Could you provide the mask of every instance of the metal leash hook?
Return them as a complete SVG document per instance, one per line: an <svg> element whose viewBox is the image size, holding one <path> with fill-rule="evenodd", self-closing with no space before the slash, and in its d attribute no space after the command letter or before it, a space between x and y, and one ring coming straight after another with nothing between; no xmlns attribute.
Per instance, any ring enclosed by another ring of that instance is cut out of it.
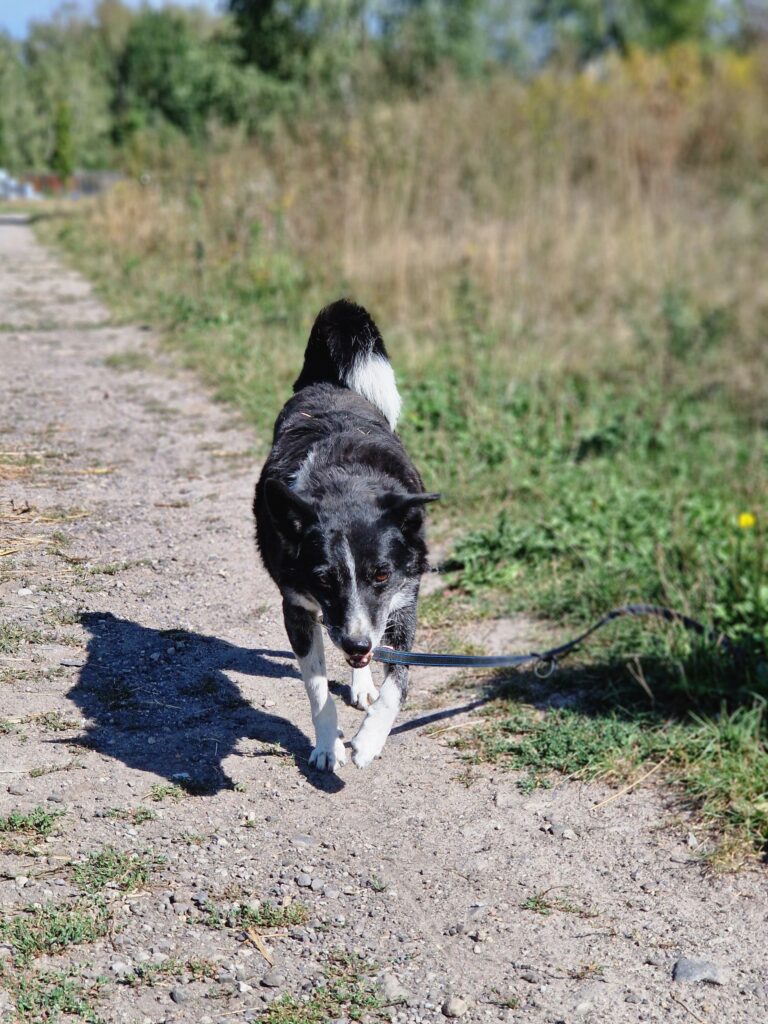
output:
<svg viewBox="0 0 768 1024"><path fill-rule="evenodd" d="M534 668L534 673L540 680L545 680L551 677L559 668L556 656L549 657L543 656L539 656Z"/></svg>

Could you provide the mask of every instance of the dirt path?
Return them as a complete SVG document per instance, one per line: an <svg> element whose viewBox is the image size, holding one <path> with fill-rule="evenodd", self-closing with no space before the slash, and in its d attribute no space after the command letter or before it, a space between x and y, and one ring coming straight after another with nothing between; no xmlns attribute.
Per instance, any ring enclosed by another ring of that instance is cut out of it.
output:
<svg viewBox="0 0 768 1024"><path fill-rule="evenodd" d="M348 952L375 962L389 997L408 999L383 1011L398 1021L441 1021L448 995L464 1021L760 1023L768 1018L767 899L761 873L708 879L689 845L688 830L652 788L593 807L612 791L571 782L524 796L509 775L481 769L468 787L455 754L423 730L433 676L415 675L412 702L380 761L362 773L349 764L335 780L308 770L310 721L301 683L286 649L276 592L255 559L249 506L258 464L251 433L156 353L149 333L112 325L82 279L61 267L17 218L0 218L0 552L0 573L1 815L40 807L62 814L48 837L7 843L0 857L0 905L5 915L34 903L82 906L82 892L66 862L107 847L164 856L138 891L103 890L114 923L107 936L17 969L30 979L42 967L70 969L92 989L101 1020L205 1022L255 1019L283 994L315 1000L328 968L361 978L366 972ZM266 935L275 968L246 937L238 906L262 899L308 907L307 919ZM713 961L722 969L725 985L673 983L672 967L681 955ZM329 1000L318 1019L347 1018L344 1002ZM342 726L351 737L360 713L341 704ZM190 957L214 961L196 981ZM8 935L1 955L10 963Z"/></svg>

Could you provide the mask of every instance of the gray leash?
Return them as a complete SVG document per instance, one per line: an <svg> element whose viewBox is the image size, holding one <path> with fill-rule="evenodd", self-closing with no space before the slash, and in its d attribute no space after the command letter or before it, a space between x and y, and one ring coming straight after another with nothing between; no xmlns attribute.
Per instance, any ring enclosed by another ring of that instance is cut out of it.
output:
<svg viewBox="0 0 768 1024"><path fill-rule="evenodd" d="M734 650L726 637L715 634L701 623L680 612L661 606L646 604L630 604L613 609L581 634L561 645L546 650L519 654L480 656L453 654L432 654L424 652L401 651L385 646L374 648L373 659L385 664L413 666L457 668L502 668L519 667L526 664L535 664L537 674L543 677L551 675L558 668L558 659L571 652L594 633L616 619L629 616L640 617L654 617L679 624L698 635L708 637L715 645L727 650Z"/></svg>

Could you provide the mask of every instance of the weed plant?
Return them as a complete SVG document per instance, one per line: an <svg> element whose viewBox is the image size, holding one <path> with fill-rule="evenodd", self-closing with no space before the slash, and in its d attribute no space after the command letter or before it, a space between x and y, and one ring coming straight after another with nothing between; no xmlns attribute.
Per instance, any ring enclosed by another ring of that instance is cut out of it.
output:
<svg viewBox="0 0 768 1024"><path fill-rule="evenodd" d="M127 892L138 890L146 886L153 870L163 862L163 858L147 853L134 853L120 851L112 847L106 847L98 852L89 854L86 859L74 867L73 878L76 885L86 893L98 892L108 887Z"/></svg>
<svg viewBox="0 0 768 1024"><path fill-rule="evenodd" d="M301 1000L289 995L282 996L269 1006L263 1019L266 1024L323 1024L327 1021L344 1017L352 1021L385 1021L385 1004L377 985L372 976L376 969L374 964L355 954L342 950L335 950L329 954L322 983L315 988L307 998Z"/></svg>
<svg viewBox="0 0 768 1024"><path fill-rule="evenodd" d="M64 811L48 811L41 807L37 807L28 812L14 811L0 819L0 834L9 833L31 837L45 837L49 835L54 827L58 818L63 817Z"/></svg>
<svg viewBox="0 0 768 1024"><path fill-rule="evenodd" d="M4 917L0 922L0 937L11 949L14 962L21 967L37 957L56 953L71 946L94 941L107 933L110 923L109 911L102 903L84 900L69 905L57 904L52 902L30 906L21 914Z"/></svg>
<svg viewBox="0 0 768 1024"><path fill-rule="evenodd" d="M67 971L58 970L5 974L0 970L0 980L8 990L15 1005L16 1021L33 1023L58 1021L63 1014L67 1019L80 1021L86 1024L103 1024L103 1019L96 1010L93 1003L104 983L103 979L85 983L77 978L75 968Z"/></svg>

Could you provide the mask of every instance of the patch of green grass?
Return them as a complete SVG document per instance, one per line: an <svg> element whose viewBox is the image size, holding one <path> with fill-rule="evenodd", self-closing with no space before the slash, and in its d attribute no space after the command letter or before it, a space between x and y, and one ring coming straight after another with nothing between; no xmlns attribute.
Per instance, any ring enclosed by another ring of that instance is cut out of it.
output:
<svg viewBox="0 0 768 1024"><path fill-rule="evenodd" d="M77 634L73 632L69 632L59 631L56 637L56 642L61 645L73 648L81 648L83 642L81 637Z"/></svg>
<svg viewBox="0 0 768 1024"><path fill-rule="evenodd" d="M262 1018L265 1024L326 1024L330 1020L344 1017L353 1021L376 1021L388 1019L384 1014L385 1004L372 977L376 970L375 964L360 957L342 950L331 951L328 956L324 983L313 990L306 1000L301 1000L287 994L271 1003Z"/></svg>
<svg viewBox="0 0 768 1024"><path fill-rule="evenodd" d="M225 909L213 901L209 901L204 908L203 923L214 929L255 927L261 930L298 926L305 923L309 916L309 908L301 902L293 902L285 906L278 906L270 901L259 903L239 902L233 907Z"/></svg>
<svg viewBox="0 0 768 1024"><path fill-rule="evenodd" d="M6 622L0 622L0 654L13 655L17 653L23 644L37 644L43 642L44 636L40 630L31 630L15 624Z"/></svg>
<svg viewBox="0 0 768 1024"><path fill-rule="evenodd" d="M183 831L172 836L171 843L187 846L201 846L208 838L205 834Z"/></svg>
<svg viewBox="0 0 768 1024"><path fill-rule="evenodd" d="M79 610L62 606L56 606L46 611L45 615L46 621L53 625L79 625L81 621L81 613ZM58 530L52 537L59 545L64 543L64 536Z"/></svg>
<svg viewBox="0 0 768 1024"><path fill-rule="evenodd" d="M150 808L141 806L131 809L118 808L114 807L108 809L105 814L106 817L114 819L131 821L134 825L142 824L157 818L157 812Z"/></svg>
<svg viewBox="0 0 768 1024"><path fill-rule="evenodd" d="M135 706L135 691L127 681L121 677L114 677L103 681L99 686L97 693L98 700L107 708L113 710Z"/></svg>
<svg viewBox="0 0 768 1024"><path fill-rule="evenodd" d="M66 771L76 770L85 768L84 763L74 760L63 764L55 764L36 767L30 770L29 774L30 778L36 778L55 773Z"/></svg>
<svg viewBox="0 0 768 1024"><path fill-rule="evenodd" d="M582 907L566 896L549 895L554 892L551 888L543 891L538 891L525 899L520 905L522 909L531 911L542 916L548 916L554 911L571 914L588 919L598 916L596 911L589 908Z"/></svg>
<svg viewBox="0 0 768 1024"><path fill-rule="evenodd" d="M130 560L99 564L95 564L88 566L87 572L91 575L102 575L113 576L142 564L140 561Z"/></svg>
<svg viewBox="0 0 768 1024"><path fill-rule="evenodd" d="M37 807L29 812L15 811L4 817L0 817L0 833L12 833L32 837L44 837L49 836L57 820L65 813L61 811L49 811L41 807Z"/></svg>
<svg viewBox="0 0 768 1024"><path fill-rule="evenodd" d="M590 979L602 978L605 971L605 966L597 962L588 962L569 970L568 974L570 978L581 981Z"/></svg>
<svg viewBox="0 0 768 1024"><path fill-rule="evenodd" d="M495 1005L503 1008L512 1009L517 1009L520 1005L520 999L514 993L503 993L493 989L494 995L490 1001Z"/></svg>
<svg viewBox="0 0 768 1024"><path fill-rule="evenodd" d="M108 886L125 892L134 891L143 887L147 884L153 870L164 861L160 858L150 853L132 853L120 851L112 847L106 847L100 851L88 855L85 861L75 866L73 872L73 878L76 884L86 892L98 891Z"/></svg>
<svg viewBox="0 0 768 1024"><path fill-rule="evenodd" d="M188 794L180 785L176 784L155 783L151 787L149 796L153 801L160 802L167 799L178 802L184 799Z"/></svg>
<svg viewBox="0 0 768 1024"><path fill-rule="evenodd" d="M124 979L123 983L134 987L147 986L152 987L161 982L170 978L179 979L187 978L191 981L198 981L213 977L220 971L221 965L207 959L194 957L187 959L171 957L159 963L146 962L135 966L134 971Z"/></svg>
<svg viewBox="0 0 768 1024"><path fill-rule="evenodd" d="M28 907L20 914L4 917L0 922L0 938L11 947L14 962L21 967L38 956L54 954L71 946L92 942L106 934L110 925L110 916L106 907L101 902L81 900L68 905L62 905L51 902Z"/></svg>
<svg viewBox="0 0 768 1024"><path fill-rule="evenodd" d="M8 991L14 1003L16 1020L33 1024L53 1024L62 1016L89 1024L102 1024L103 1020L92 1004L104 983L99 980L85 983L77 979L73 970L67 971L22 972L0 975L0 981Z"/></svg>
<svg viewBox="0 0 768 1024"><path fill-rule="evenodd" d="M618 670L598 673L599 682L590 679L592 689L580 692L579 707L543 710L521 702L519 691L492 704L485 722L470 735L457 742L471 760L488 761L526 772L518 784L525 790L548 783L554 772L585 779L601 778L616 781L636 778L659 765L659 774L676 785L688 802L719 835L710 857L724 866L736 864L747 854L768 847L768 747L765 726L766 705L763 699L713 716L669 714L663 709L643 707L615 682L621 676ZM579 672L565 676L578 694Z"/></svg>
<svg viewBox="0 0 768 1024"><path fill-rule="evenodd" d="M29 716L25 721L31 724L34 724L47 731L52 732L65 732L77 728L77 724L74 720L66 718L62 712L56 710L47 712Z"/></svg>
<svg viewBox="0 0 768 1024"><path fill-rule="evenodd" d="M149 368L153 362L151 356L146 352L130 350L109 355L104 360L104 364L108 367L112 369L128 371L135 370L143 370Z"/></svg>

